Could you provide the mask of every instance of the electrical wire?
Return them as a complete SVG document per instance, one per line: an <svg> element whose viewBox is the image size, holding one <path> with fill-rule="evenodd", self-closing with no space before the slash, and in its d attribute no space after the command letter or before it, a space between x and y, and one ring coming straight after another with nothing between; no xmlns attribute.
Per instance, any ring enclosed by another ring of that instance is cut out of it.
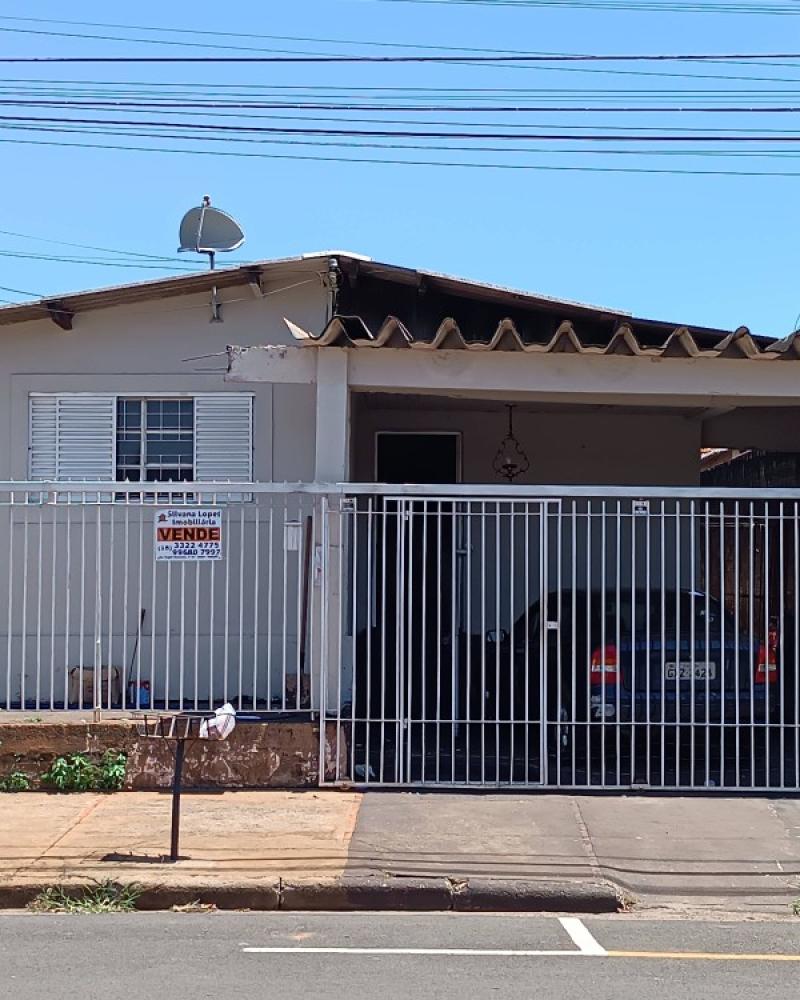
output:
<svg viewBox="0 0 800 1000"><path fill-rule="evenodd" d="M218 156L240 158L334 163L412 166L520 171L603 173L645 174L683 176L771 177L800 178L800 171L785 171L698 169L635 167L602 167L578 165L563 165L497 162L474 163L461 161L395 159L372 157L351 157L303 154L273 153L260 153L226 149L207 150L201 149L178 149L166 147L148 147L103 143L70 143L61 141L0 138L0 143L9 144L81 149L97 149L132 152L172 154L199 156Z"/></svg>
<svg viewBox="0 0 800 1000"><path fill-rule="evenodd" d="M417 64L468 65L488 63L495 64L579 62L677 62L696 63L759 62L765 60L794 61L800 59L800 52L783 53L651 54L507 54L489 56L475 55L331 55L187 56L0 56L0 64L206 64ZM439 2L439 0L414 0L414 2Z"/></svg>

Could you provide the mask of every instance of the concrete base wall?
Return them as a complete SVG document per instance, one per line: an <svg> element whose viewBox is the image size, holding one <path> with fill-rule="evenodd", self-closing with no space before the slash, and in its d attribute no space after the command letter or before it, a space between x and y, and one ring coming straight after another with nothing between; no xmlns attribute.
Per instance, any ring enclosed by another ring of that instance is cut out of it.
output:
<svg viewBox="0 0 800 1000"><path fill-rule="evenodd" d="M282 787L287 788L313 787L319 785L319 726L310 722L276 722L260 724L240 724L226 742L197 741L187 744L183 779L184 787L224 789ZM123 751L128 755L126 790L152 790L172 787L174 742L140 738L133 722L125 721L64 723L0 723L0 779L16 770L29 776L33 789L40 786L39 778L56 757L82 752L98 759L107 749ZM336 742L329 738L326 753L330 768Z"/></svg>

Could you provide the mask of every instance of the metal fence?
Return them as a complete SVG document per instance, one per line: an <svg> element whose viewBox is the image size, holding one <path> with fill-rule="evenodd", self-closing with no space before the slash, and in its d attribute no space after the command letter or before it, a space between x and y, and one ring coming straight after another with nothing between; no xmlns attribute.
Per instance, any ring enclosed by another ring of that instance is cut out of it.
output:
<svg viewBox="0 0 800 1000"><path fill-rule="evenodd" d="M385 487L372 485L0 483L0 709L207 709L229 700L243 712L319 714L325 782L487 787L796 790L800 785L800 491L605 490L474 486ZM218 520L218 558L156 559L160 525L201 510Z"/></svg>
<svg viewBox="0 0 800 1000"><path fill-rule="evenodd" d="M800 491L603 491L466 487L357 487L325 507L325 584L337 592L325 603L334 629L322 677L322 712L338 751L331 759L328 781L384 785L525 786L544 788L798 789L800 753L799 640Z"/></svg>
<svg viewBox="0 0 800 1000"><path fill-rule="evenodd" d="M239 709L267 712L309 710L314 696L311 664L316 636L312 621L315 590L312 581L319 498L313 494L270 484L232 484L197 483L144 484L0 482L0 707L7 709L100 709L161 708L206 709L229 699ZM154 556L160 515L199 509L219 511L221 546L218 559L159 560Z"/></svg>

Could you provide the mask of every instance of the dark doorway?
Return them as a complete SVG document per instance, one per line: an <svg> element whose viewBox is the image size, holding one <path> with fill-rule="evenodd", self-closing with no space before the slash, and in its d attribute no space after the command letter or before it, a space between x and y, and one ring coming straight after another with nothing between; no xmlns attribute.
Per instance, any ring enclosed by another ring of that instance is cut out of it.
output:
<svg viewBox="0 0 800 1000"><path fill-rule="evenodd" d="M460 475L460 436L454 433L378 432L376 436L376 481L385 483L450 484L458 482Z"/></svg>
<svg viewBox="0 0 800 1000"><path fill-rule="evenodd" d="M397 497L382 497L375 509L375 529L372 536L372 620L357 646L354 674L357 718L386 720L380 727L372 727L371 738L388 739L408 722L456 718L458 625L456 620L459 562L456 551L452 499ZM454 484L460 476L460 437L454 433L377 433L375 471L378 482L404 484ZM366 739L367 726L355 738Z"/></svg>

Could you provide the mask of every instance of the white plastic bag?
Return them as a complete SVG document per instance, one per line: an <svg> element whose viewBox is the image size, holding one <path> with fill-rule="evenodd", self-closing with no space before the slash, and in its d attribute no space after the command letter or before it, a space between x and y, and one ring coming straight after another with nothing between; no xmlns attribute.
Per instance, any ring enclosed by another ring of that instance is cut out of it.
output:
<svg viewBox="0 0 800 1000"><path fill-rule="evenodd" d="M228 738L235 728L236 720L236 711L230 703L226 703L215 711L215 717L201 722L200 731L200 739L217 740L224 740Z"/></svg>

